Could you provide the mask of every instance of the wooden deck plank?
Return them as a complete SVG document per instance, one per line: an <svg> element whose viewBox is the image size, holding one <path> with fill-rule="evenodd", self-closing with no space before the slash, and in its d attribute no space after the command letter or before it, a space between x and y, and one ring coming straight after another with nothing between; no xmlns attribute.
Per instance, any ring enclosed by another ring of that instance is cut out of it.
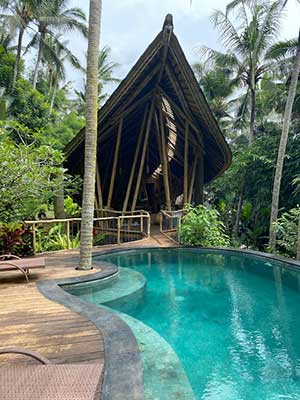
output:
<svg viewBox="0 0 300 400"><path fill-rule="evenodd" d="M68 268L52 267L47 261L47 267L43 270L32 274L30 284L24 283L21 276L13 273L1 273L0 278L0 349L11 347L19 347L36 350L55 362L60 363L83 362L104 362L104 352L103 339L101 334L91 321L61 305L47 299L39 292L36 286L36 282L41 279L73 277L90 273ZM33 362L26 357L2 355L0 359L0 365L14 363L28 363Z"/></svg>

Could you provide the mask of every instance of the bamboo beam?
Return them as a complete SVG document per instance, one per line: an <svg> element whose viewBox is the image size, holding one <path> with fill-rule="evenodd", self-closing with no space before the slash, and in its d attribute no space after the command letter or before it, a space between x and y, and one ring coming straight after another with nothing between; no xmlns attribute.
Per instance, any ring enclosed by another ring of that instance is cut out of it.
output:
<svg viewBox="0 0 300 400"><path fill-rule="evenodd" d="M130 175L127 187L127 189L123 205L122 212L124 213L127 209L129 199L131 191L133 181L139 153L142 139L147 117L147 110L145 109L144 115L141 127L138 138L136 147Z"/></svg>
<svg viewBox="0 0 300 400"><path fill-rule="evenodd" d="M140 188L141 182L144 166L146 151L148 143L149 136L151 128L151 125L153 114L155 102L155 94L152 99L151 103L148 117L145 135L142 151L139 170L138 173L136 185L132 204L131 211L134 211L136 207L137 200Z"/></svg>
<svg viewBox="0 0 300 400"><path fill-rule="evenodd" d="M188 160L189 140L189 124L187 120L185 125L184 144L184 181L183 200L184 204L188 203Z"/></svg>
<svg viewBox="0 0 300 400"><path fill-rule="evenodd" d="M169 176L168 161L167 150L165 132L165 128L162 111L159 108L159 117L160 129L161 143L162 149L161 147L162 157L162 165L163 177L165 193L166 205L166 209L170 211L171 211L170 187L169 184Z"/></svg>
<svg viewBox="0 0 300 400"><path fill-rule="evenodd" d="M123 126L123 117L121 117L119 124L117 137L114 155L114 158L112 172L110 184L108 197L107 204L107 208L110 208L111 203L113 194L115 180L119 155L119 153L121 138Z"/></svg>
<svg viewBox="0 0 300 400"><path fill-rule="evenodd" d="M198 159L195 153L194 155L194 159L192 169L190 184L190 186L188 198L188 203L191 203L192 201L193 192L195 180L196 171Z"/></svg>
<svg viewBox="0 0 300 400"><path fill-rule="evenodd" d="M101 179L99 165L97 161L96 172L96 180L97 196L98 208L101 209L103 208L103 200L101 184Z"/></svg>

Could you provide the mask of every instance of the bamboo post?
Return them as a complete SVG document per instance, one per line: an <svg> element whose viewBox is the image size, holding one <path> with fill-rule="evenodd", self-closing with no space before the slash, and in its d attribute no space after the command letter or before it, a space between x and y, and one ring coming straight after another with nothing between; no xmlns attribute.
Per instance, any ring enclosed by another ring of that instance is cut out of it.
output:
<svg viewBox="0 0 300 400"><path fill-rule="evenodd" d="M160 215L160 233L163 233L163 214L161 210Z"/></svg>
<svg viewBox="0 0 300 400"><path fill-rule="evenodd" d="M103 199L102 195L101 180L100 171L98 162L97 161L96 172L96 179L97 195L98 205L99 209L103 210Z"/></svg>
<svg viewBox="0 0 300 400"><path fill-rule="evenodd" d="M35 254L36 251L36 236L35 223L33 223L32 226L33 242L32 242L33 244L33 248Z"/></svg>
<svg viewBox="0 0 300 400"><path fill-rule="evenodd" d="M112 171L110 184L108 198L107 202L107 206L109 209L111 204L113 193L115 180L117 168L119 153L123 124L123 117L121 117L119 124L118 132L117 137L114 155L114 158Z"/></svg>
<svg viewBox="0 0 300 400"><path fill-rule="evenodd" d="M183 202L184 204L188 203L188 160L189 140L189 124L186 120L185 126L184 145L184 183L183 198Z"/></svg>
<svg viewBox="0 0 300 400"><path fill-rule="evenodd" d="M151 232L151 218L149 214L147 216L147 238L150 238Z"/></svg>
<svg viewBox="0 0 300 400"><path fill-rule="evenodd" d="M123 205L122 213L126 212L130 195L131 190L135 171L138 159L139 152L141 145L141 143L145 126L146 122L147 113L145 109L145 111L141 127L136 147L132 166L126 193Z"/></svg>
<svg viewBox="0 0 300 400"><path fill-rule="evenodd" d="M68 219L66 222L66 230L67 244L67 248L70 249L70 222Z"/></svg>
<svg viewBox="0 0 300 400"><path fill-rule="evenodd" d="M169 185L168 162L167 150L165 134L165 129L162 111L161 112L161 107L159 110L160 129L161 139L161 143L162 149L161 147L162 159L162 165L163 177L165 193L166 203L166 209L170 211L171 211L170 187Z"/></svg>
<svg viewBox="0 0 300 400"><path fill-rule="evenodd" d="M140 220L140 230L142 234L144 229L143 219L143 215L141 215Z"/></svg>
<svg viewBox="0 0 300 400"><path fill-rule="evenodd" d="M181 218L180 216L178 220L177 235L177 239L179 244L181 244Z"/></svg>
<svg viewBox="0 0 300 400"><path fill-rule="evenodd" d="M300 261L300 212L299 213L298 225L297 240L297 252L296 257L297 261ZM300 209L298 210L300 211Z"/></svg>
<svg viewBox="0 0 300 400"><path fill-rule="evenodd" d="M203 191L204 173L204 169L203 171L204 166L203 157L203 153L198 159L196 171L195 183L194 190L194 201L196 205L204 203L203 202Z"/></svg>
<svg viewBox="0 0 300 400"><path fill-rule="evenodd" d="M120 245L121 243L121 220L119 216L117 219L117 244Z"/></svg>
<svg viewBox="0 0 300 400"><path fill-rule="evenodd" d="M195 180L196 170L197 166L197 162L198 160L196 155L194 153L194 159L192 169L190 185L188 199L188 203L191 203L192 201L193 191Z"/></svg>
<svg viewBox="0 0 300 400"><path fill-rule="evenodd" d="M148 117L145 135L140 163L136 185L132 204L131 211L134 211L136 207L137 200L140 188L141 182L144 166L146 151L148 143L149 136L151 128L151 125L153 114L155 102L155 93L154 96L152 100Z"/></svg>

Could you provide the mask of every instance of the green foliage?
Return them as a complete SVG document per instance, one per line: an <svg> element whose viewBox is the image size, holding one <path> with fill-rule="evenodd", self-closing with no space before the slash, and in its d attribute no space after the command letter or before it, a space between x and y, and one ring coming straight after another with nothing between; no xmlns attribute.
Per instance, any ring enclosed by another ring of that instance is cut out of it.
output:
<svg viewBox="0 0 300 400"><path fill-rule="evenodd" d="M64 203L65 213L68 218L77 217L81 216L80 215L81 209L77 203L73 201L73 199L69 196L68 196L64 199Z"/></svg>
<svg viewBox="0 0 300 400"><path fill-rule="evenodd" d="M20 256L31 255L33 254L32 244L31 240L31 236L28 230L24 228L23 224L17 223L0 223L0 254L12 254Z"/></svg>
<svg viewBox="0 0 300 400"><path fill-rule="evenodd" d="M56 148L62 150L73 138L81 129L85 123L85 117L78 116L76 112L73 111L65 115L62 119L58 117L55 123L52 123L47 126L47 133L46 137L42 132L39 136L40 143L51 145Z"/></svg>
<svg viewBox="0 0 300 400"><path fill-rule="evenodd" d="M55 177L60 176L64 171L60 166L63 161L63 157L62 153L47 146L42 146L37 148L32 145L21 144L17 145L8 137L7 132L4 128L0 129L0 180L1 184L0 189L0 220L5 222L14 221L20 221L30 218L34 218L39 210L41 204L46 204L51 201L59 186Z"/></svg>
<svg viewBox="0 0 300 400"><path fill-rule="evenodd" d="M295 257L297 250L297 244L300 239L298 236L298 230L300 215L300 208L298 205L297 207L283 213L280 218L278 218L274 225L277 237L277 243L279 247L281 253L287 256L291 257Z"/></svg>
<svg viewBox="0 0 300 400"><path fill-rule="evenodd" d="M45 128L50 121L51 123L52 117L50 110L50 106L45 96L38 91L32 89L30 82L24 79L20 79L17 83L15 89L14 95L14 99L13 103L11 107L11 115L21 124L25 125L29 129L35 131L39 131Z"/></svg>
<svg viewBox="0 0 300 400"><path fill-rule="evenodd" d="M108 234L102 233L100 233L94 232L93 237L93 246L100 246L104 244L105 243L105 239L107 235Z"/></svg>
<svg viewBox="0 0 300 400"><path fill-rule="evenodd" d="M225 228L223 223L220 219L220 215L218 211L201 205L194 207L190 205L187 205L182 220L180 235L182 244L186 245L207 247L222 246L229 246L230 242L228 237L225 233Z"/></svg>
<svg viewBox="0 0 300 400"><path fill-rule="evenodd" d="M16 59L15 55L9 52L9 53L3 50L0 45L0 87L2 87L9 91L11 90L11 86L13 78L14 68L15 61Z"/></svg>
<svg viewBox="0 0 300 400"><path fill-rule="evenodd" d="M68 243L67 236L63 229L63 224L54 224L49 230L47 226L38 228L36 232L37 233L36 250L38 253L50 251L64 250L68 249ZM72 238L70 238L69 244L69 248L72 249L78 248L80 245L80 232L76 232L78 233Z"/></svg>

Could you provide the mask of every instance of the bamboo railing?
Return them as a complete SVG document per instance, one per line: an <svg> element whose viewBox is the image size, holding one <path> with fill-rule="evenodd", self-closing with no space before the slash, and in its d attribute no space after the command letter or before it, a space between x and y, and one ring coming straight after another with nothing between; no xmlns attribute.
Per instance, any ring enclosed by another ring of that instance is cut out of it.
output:
<svg viewBox="0 0 300 400"><path fill-rule="evenodd" d="M120 244L151 237L150 236L151 221L149 213L143 210L139 211L122 213L117 211L104 209L105 210L95 210L95 216L102 215L94 218L93 229L95 239L99 234L101 238L101 244ZM32 232L32 245L35 252L40 252L43 247L41 243L51 236L51 228L56 226L65 249L75 248L74 243L76 237L79 237L80 233L81 218L67 218L65 219L51 219L45 220L25 221L25 225ZM79 244L79 239L75 242Z"/></svg>
<svg viewBox="0 0 300 400"><path fill-rule="evenodd" d="M160 217L160 232L169 239L175 242L180 244L180 235L181 221L183 214L183 210L179 210L171 211L161 210Z"/></svg>

